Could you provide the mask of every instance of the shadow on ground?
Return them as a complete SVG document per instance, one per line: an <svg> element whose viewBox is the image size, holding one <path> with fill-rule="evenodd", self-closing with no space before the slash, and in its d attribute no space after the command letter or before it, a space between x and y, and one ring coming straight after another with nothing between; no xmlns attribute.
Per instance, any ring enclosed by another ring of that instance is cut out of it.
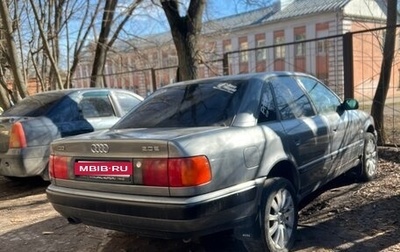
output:
<svg viewBox="0 0 400 252"><path fill-rule="evenodd" d="M0 201L20 198L24 196L44 193L46 188L49 184L49 182L45 181L40 177L19 178L15 178L11 179L1 176L0 177Z"/></svg>

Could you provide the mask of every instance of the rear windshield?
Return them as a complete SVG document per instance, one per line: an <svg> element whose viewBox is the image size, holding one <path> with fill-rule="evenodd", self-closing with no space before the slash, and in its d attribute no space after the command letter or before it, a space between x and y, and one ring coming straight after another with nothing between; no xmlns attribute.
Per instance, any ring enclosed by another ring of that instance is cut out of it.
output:
<svg viewBox="0 0 400 252"><path fill-rule="evenodd" d="M26 116L33 117L45 115L65 94L65 93L56 92L54 93L46 93L38 94L31 96L25 98L12 107L5 111L2 115L7 116Z"/></svg>
<svg viewBox="0 0 400 252"><path fill-rule="evenodd" d="M219 126L227 126L231 124L238 110L244 90L243 80L237 81L193 84L189 85L178 85L159 90L149 97L114 126L114 129L133 128L177 127Z"/></svg>

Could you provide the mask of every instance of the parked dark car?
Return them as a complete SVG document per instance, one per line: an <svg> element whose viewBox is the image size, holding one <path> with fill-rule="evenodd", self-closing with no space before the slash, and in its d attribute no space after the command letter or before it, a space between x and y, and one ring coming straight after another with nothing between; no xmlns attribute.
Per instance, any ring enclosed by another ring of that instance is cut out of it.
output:
<svg viewBox="0 0 400 252"><path fill-rule="evenodd" d="M22 100L6 111L0 117L0 174L12 179L21 177L42 176L43 179L48 180L48 159L50 152L50 143L55 139L94 131L102 129L108 129L112 126L126 113L144 99L131 91L112 89L89 89L73 89L45 92L30 96Z"/></svg>
<svg viewBox="0 0 400 252"><path fill-rule="evenodd" d="M334 178L353 168L363 180L370 180L375 176L377 168L376 133L372 118L362 111L357 110L359 104L353 98L343 101L327 87L312 76L299 73L273 72L204 79L168 85L156 91L109 130L54 141L51 148L50 167L51 184L47 189L47 195L54 208L72 223L81 223L148 236L166 238L189 238L232 229L250 251L268 250L273 251L283 251L291 248L294 242L298 219L298 201Z"/></svg>

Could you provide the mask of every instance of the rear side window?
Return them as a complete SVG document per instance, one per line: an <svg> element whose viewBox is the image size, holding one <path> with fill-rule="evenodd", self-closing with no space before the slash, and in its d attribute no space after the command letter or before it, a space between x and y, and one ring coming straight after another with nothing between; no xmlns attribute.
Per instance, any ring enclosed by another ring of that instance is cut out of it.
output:
<svg viewBox="0 0 400 252"><path fill-rule="evenodd" d="M114 116L114 111L107 92L98 92L96 93L85 93L82 98L82 99L79 103L79 108L84 118L105 117Z"/></svg>
<svg viewBox="0 0 400 252"><path fill-rule="evenodd" d="M258 118L258 123L268 122L269 121L273 121L277 119L277 114L272 94L269 83L265 83L264 87L263 85L263 90L261 98L260 106L260 110Z"/></svg>
<svg viewBox="0 0 400 252"><path fill-rule="evenodd" d="M118 129L125 128L140 128L163 127L186 127L209 126L215 125L224 126L230 125L240 105L240 101L243 94L243 85L239 82L232 81L228 82L203 83L186 85L178 85L158 90L139 105L120 121L114 128Z"/></svg>

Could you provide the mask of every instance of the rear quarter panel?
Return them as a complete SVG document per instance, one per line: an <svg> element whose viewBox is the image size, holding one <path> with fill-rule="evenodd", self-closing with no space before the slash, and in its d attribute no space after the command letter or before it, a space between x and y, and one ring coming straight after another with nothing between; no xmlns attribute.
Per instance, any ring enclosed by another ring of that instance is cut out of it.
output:
<svg viewBox="0 0 400 252"><path fill-rule="evenodd" d="M215 131L209 131L204 133L191 136L187 136L170 141L169 152L170 157L175 157L205 155L208 157L212 170L212 181L202 186L194 188L171 188L171 196L183 196L200 194L225 188L254 180L256 177L265 176L276 161L282 158L285 154L280 139L276 133L267 127L254 126L252 127L228 127Z"/></svg>

